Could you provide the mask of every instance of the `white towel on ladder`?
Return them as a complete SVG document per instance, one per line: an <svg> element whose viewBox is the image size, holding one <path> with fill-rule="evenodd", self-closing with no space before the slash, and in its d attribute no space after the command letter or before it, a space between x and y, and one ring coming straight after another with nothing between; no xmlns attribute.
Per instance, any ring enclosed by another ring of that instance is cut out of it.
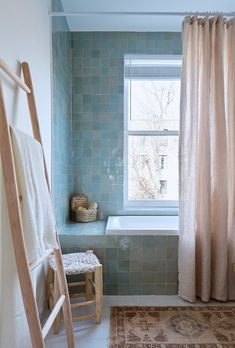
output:
<svg viewBox="0 0 235 348"><path fill-rule="evenodd" d="M41 144L32 137L12 127L11 128L11 134L17 181L20 198L21 213L24 237L28 259L30 263L34 262L39 259L46 250L52 248L58 248L58 245L56 241L56 232L55 221L52 209L51 198L48 189L44 169L43 154Z"/></svg>

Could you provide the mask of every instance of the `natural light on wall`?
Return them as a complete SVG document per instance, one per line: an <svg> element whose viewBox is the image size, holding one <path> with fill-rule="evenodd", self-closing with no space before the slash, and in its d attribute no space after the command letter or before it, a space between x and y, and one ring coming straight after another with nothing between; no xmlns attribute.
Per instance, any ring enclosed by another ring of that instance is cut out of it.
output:
<svg viewBox="0 0 235 348"><path fill-rule="evenodd" d="M180 85L181 61L181 57L177 56L157 56L149 55L145 56L141 55L129 56L125 56L125 74L124 78L125 88L125 108L124 113L125 117L124 138L124 203L125 207L142 208L146 209L156 207L164 210L175 209L178 207L178 153L179 119Z"/></svg>

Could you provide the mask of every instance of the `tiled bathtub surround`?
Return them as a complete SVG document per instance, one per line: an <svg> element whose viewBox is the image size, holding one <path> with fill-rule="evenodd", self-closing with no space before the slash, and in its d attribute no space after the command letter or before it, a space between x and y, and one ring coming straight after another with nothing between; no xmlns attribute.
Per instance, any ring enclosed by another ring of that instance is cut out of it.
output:
<svg viewBox="0 0 235 348"><path fill-rule="evenodd" d="M80 33L72 33L71 37L72 57L72 95L73 143L74 186L75 192L84 192L93 200L97 201L104 216L127 214L123 209L123 99L123 82L124 54L181 54L181 33L148 32L144 33L132 32L82 32Z"/></svg>
<svg viewBox="0 0 235 348"><path fill-rule="evenodd" d="M52 166L52 186L53 198L56 220L59 227L65 224L68 219L69 205L69 198L73 189L72 166L72 148L71 107L71 65L70 34L66 20L62 17L53 17L52 22L52 58L53 62L52 66L53 72L52 70L53 102L53 144L52 153L53 157ZM54 0L52 4L55 11L60 11L61 9L60 1Z"/></svg>
<svg viewBox="0 0 235 348"><path fill-rule="evenodd" d="M88 235L84 236L65 233L59 236L64 253L83 251L89 249L93 249L103 265L104 273L104 293L107 295L136 295L141 294L148 295L152 294L156 295L161 294L168 295L177 294L178 281L177 270L178 236L120 236Z"/></svg>
<svg viewBox="0 0 235 348"><path fill-rule="evenodd" d="M64 20L59 17L53 25L53 130L53 183L54 203L57 221L61 227L65 224L68 214L68 204L71 193L86 193L91 200L96 201L105 218L110 215L124 215L129 212L123 211L123 93L124 82L123 78L124 54L181 54L181 38L179 33L95 32L71 33L70 47L68 43L70 35L67 31L67 26ZM98 236L96 228L83 226L83 235L76 234L76 227L70 225L63 234L63 227L60 236L63 252L73 252L88 249L93 249L102 262L104 269L104 293L113 295L141 294L177 294L177 252L178 238L174 236L106 236L100 232ZM72 119L70 112L70 71L72 83ZM131 211L131 215L139 213ZM101 228L104 222L100 222Z"/></svg>

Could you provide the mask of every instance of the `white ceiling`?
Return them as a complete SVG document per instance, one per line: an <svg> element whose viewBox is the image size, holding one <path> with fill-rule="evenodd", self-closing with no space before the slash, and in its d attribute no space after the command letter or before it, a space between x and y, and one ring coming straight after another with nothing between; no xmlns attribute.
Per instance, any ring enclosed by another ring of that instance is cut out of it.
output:
<svg viewBox="0 0 235 348"><path fill-rule="evenodd" d="M134 0L61 0L64 12L122 12L189 12L235 12L235 0L190 0ZM71 31L181 31L182 17L174 16L152 16L136 15L132 16L108 15L88 15L84 16L68 16L67 19L68 24Z"/></svg>

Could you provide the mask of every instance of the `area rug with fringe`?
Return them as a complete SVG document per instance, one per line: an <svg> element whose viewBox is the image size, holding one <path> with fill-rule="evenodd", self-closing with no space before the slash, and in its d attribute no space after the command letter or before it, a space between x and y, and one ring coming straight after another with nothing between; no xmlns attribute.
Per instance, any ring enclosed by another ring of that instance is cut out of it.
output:
<svg viewBox="0 0 235 348"><path fill-rule="evenodd" d="M111 307L110 316L110 331L109 348L235 348L235 307L213 307L197 306L191 307Z"/></svg>

